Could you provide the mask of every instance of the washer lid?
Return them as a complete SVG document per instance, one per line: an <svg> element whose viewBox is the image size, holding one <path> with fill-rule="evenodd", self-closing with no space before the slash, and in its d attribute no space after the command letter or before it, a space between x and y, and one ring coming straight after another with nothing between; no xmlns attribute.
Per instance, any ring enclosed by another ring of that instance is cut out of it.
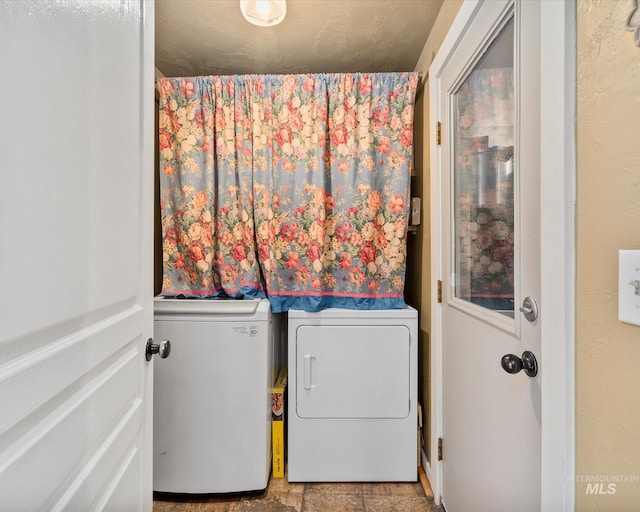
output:
<svg viewBox="0 0 640 512"><path fill-rule="evenodd" d="M154 312L156 319L160 316L191 315L233 315L252 316L258 313L269 311L269 302L265 299L252 299L246 300L224 299L213 298L209 299L193 299L187 298L183 299L159 297L154 297Z"/></svg>

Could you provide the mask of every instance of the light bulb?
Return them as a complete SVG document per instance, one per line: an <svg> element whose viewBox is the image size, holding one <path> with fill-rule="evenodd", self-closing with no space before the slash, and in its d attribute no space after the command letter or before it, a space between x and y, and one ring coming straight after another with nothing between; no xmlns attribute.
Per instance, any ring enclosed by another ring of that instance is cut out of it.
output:
<svg viewBox="0 0 640 512"><path fill-rule="evenodd" d="M259 26L271 26L280 23L285 17L287 9L286 0L240 0L240 6L242 14L249 22Z"/></svg>
<svg viewBox="0 0 640 512"><path fill-rule="evenodd" d="M257 0L255 6L257 14L261 15L262 16L268 17L269 13L271 9L269 0Z"/></svg>

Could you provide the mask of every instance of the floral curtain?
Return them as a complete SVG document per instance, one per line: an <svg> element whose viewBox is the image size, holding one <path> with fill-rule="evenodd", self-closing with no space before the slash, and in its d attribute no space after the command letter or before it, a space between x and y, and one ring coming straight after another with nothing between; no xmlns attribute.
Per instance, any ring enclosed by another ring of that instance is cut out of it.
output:
<svg viewBox="0 0 640 512"><path fill-rule="evenodd" d="M159 79L160 99L161 207L163 238L163 295L208 296L227 295L236 297L268 295L274 312L294 308L314 311L329 307L372 309L403 307L406 241L413 134L413 111L418 75L414 73L377 74L269 75Z"/></svg>
<svg viewBox="0 0 640 512"><path fill-rule="evenodd" d="M456 96L457 115L456 151L458 156L456 164L457 226L457 287L459 296L492 309L503 310L513 310L514 197L513 193L514 87L512 68L475 69L461 87Z"/></svg>
<svg viewBox="0 0 640 512"><path fill-rule="evenodd" d="M253 213L252 180L253 163L250 112L252 104L246 81L212 77L186 79L162 79L158 81L159 97L159 129L161 208L163 244L163 296L209 297L223 295L234 297L265 297L264 281L256 254Z"/></svg>

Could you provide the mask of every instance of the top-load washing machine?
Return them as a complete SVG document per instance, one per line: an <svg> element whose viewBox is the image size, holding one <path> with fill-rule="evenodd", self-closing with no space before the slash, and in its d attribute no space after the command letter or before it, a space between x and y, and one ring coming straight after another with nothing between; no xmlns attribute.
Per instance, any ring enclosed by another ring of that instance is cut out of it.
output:
<svg viewBox="0 0 640 512"><path fill-rule="evenodd" d="M417 356L418 352L417 311L409 306L403 309L360 311L341 309L329 309L315 313L290 310L288 316L289 399L288 406L288 481L417 481Z"/></svg>
<svg viewBox="0 0 640 512"><path fill-rule="evenodd" d="M170 299L157 297L154 304L154 336L156 340L167 339L171 340L171 357L154 362L154 452L153 490L174 493L222 493L263 489L267 486L271 459L271 388L275 377L274 368L277 363L277 315L271 315L269 300Z"/></svg>

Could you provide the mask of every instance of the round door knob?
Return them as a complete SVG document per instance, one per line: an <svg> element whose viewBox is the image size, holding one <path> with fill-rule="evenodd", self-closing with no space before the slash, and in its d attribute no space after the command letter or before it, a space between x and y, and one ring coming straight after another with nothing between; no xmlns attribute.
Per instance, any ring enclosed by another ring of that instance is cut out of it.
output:
<svg viewBox="0 0 640 512"><path fill-rule="evenodd" d="M167 358L171 351L171 345L169 340L164 340L157 344L154 343L152 338L147 339L145 354L147 362L151 360L154 354L158 354L160 358Z"/></svg>
<svg viewBox="0 0 640 512"><path fill-rule="evenodd" d="M524 351L521 358L520 358L513 354L506 354L501 359L501 366L507 373L516 374L523 370L530 377L535 377L538 372L538 368L537 361L534 354L529 351Z"/></svg>
<svg viewBox="0 0 640 512"><path fill-rule="evenodd" d="M522 360L517 356L513 354L507 354L502 357L501 362L502 367L507 373L511 374L515 374L519 373L522 369Z"/></svg>

